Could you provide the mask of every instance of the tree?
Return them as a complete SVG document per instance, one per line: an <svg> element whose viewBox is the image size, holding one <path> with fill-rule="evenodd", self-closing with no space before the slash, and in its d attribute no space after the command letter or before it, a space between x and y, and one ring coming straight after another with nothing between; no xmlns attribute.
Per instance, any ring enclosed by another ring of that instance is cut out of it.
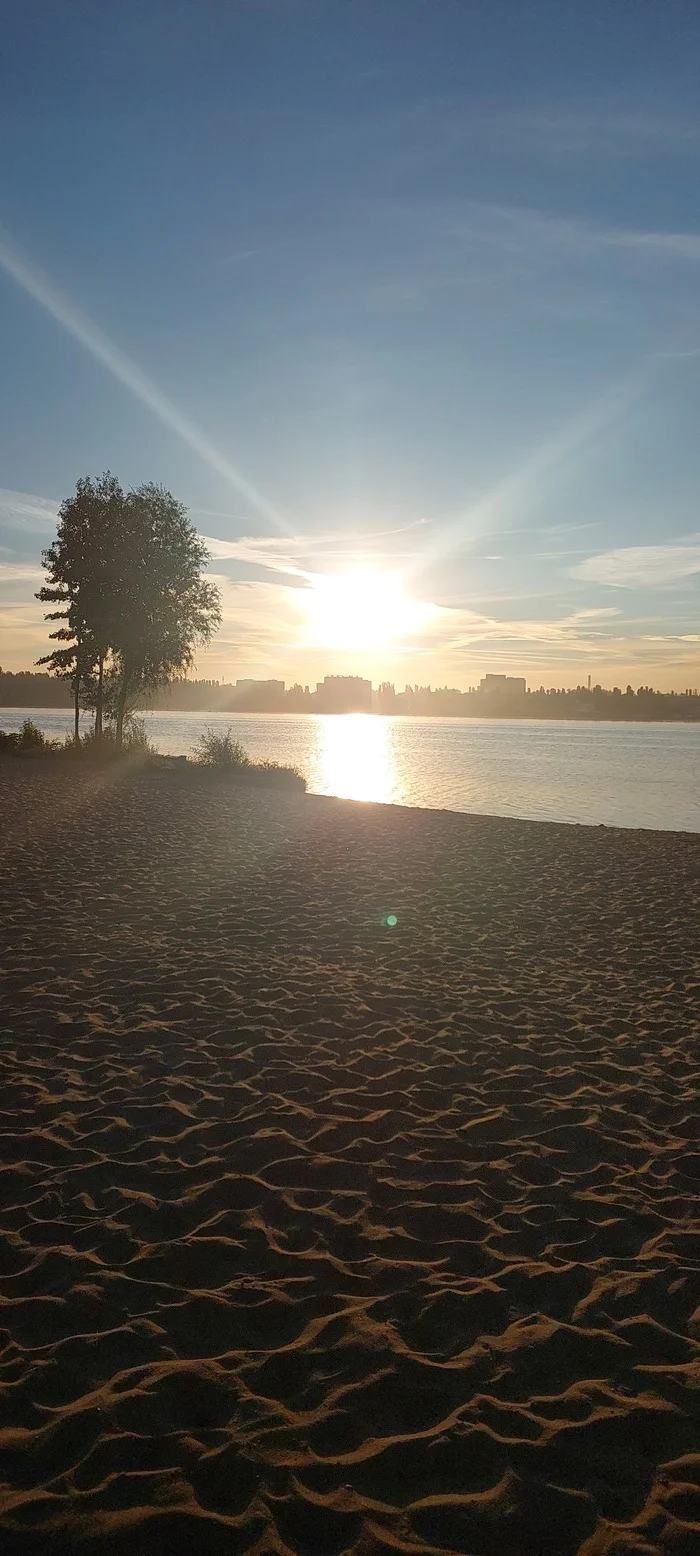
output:
<svg viewBox="0 0 700 1556"><path fill-rule="evenodd" d="M49 665L51 673L68 680L73 694L74 704L74 739L77 746L80 739L79 725L84 659L84 642L75 616L68 603L65 609L47 613L45 619L50 621L63 620L69 624L49 634L50 639L66 641L70 646L60 649L55 649L48 655L42 657L35 663ZM36 595L43 602L69 602L69 592L59 584L55 587L45 586Z"/></svg>
<svg viewBox="0 0 700 1556"><path fill-rule="evenodd" d="M186 508L161 486L148 483L127 494L122 506L120 521L121 559L113 592L109 641L114 661L114 710L117 748L121 746L125 718L145 695L185 672L192 664L196 645L208 642L221 619L220 596L217 587L201 576L210 555L189 520Z"/></svg>
<svg viewBox="0 0 700 1556"><path fill-rule="evenodd" d="M92 675L96 675L95 714L95 732L99 739L102 733L103 681L105 663L109 648L117 569L120 562L120 516L125 499L120 484L108 471L99 478L82 477L77 483L74 496L65 500L60 508L57 537L50 547L42 553L42 562L48 574L48 583L36 594L39 601L61 605L61 609L47 613L46 619L65 623L49 636L67 645L41 658L38 663L48 665L53 673L68 678L73 692L75 712L75 742L79 742L79 719L81 700Z"/></svg>
<svg viewBox="0 0 700 1556"><path fill-rule="evenodd" d="M164 488L149 483L125 495L118 481L108 472L96 480L86 476L77 482L75 495L61 505L56 541L41 555L49 580L36 597L61 608L46 616L63 624L50 637L65 644L39 661L71 681L75 706L75 740L79 740L80 705L95 709L95 735L101 737L104 711L115 719L117 748L121 747L125 718L144 695L181 674L192 664L196 644L208 642L221 618L219 589L201 576L209 555L189 520L186 509Z"/></svg>

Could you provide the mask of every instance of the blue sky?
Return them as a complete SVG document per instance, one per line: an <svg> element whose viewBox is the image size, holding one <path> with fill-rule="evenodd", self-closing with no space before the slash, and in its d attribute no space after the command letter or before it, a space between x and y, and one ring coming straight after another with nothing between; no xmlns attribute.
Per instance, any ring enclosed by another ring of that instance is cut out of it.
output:
<svg viewBox="0 0 700 1556"><path fill-rule="evenodd" d="M56 506L81 473L113 469L126 485L159 479L185 501L211 545L224 596L224 626L198 671L221 678L278 673L305 682L333 669L467 687L489 668L525 672L532 684L574 684L589 674L609 684L697 685L700 680L700 438L699 6L680 0L490 0L120 0L120 4L26 2L3 17L0 101L0 665L28 668L47 642L33 593ZM398 572L408 593L434 606L416 631L371 654L307 644L300 630L300 595L316 577L360 564Z"/></svg>

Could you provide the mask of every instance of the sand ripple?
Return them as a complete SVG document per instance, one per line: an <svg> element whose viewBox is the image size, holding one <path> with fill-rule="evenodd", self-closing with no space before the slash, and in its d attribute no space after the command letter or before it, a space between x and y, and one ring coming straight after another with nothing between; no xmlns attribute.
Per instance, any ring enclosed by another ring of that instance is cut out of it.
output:
<svg viewBox="0 0 700 1556"><path fill-rule="evenodd" d="M700 1551L700 1287L698 1090L700 838L549 826L194 787L183 777L78 780L10 764L1 772L0 1189L0 1547L3 1552L210 1553L468 1553L472 1556L619 1556Z"/></svg>

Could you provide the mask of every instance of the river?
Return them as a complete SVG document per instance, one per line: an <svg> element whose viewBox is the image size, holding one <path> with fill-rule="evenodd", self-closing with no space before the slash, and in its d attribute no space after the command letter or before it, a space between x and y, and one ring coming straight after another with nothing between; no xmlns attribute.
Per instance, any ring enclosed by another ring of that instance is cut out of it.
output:
<svg viewBox="0 0 700 1556"><path fill-rule="evenodd" d="M190 754L199 735L208 727L231 729L253 758L267 757L296 766L306 775L310 791L361 800L574 823L700 831L700 724L669 724L392 718L368 715L247 715L151 712L143 715L151 741L164 753ZM0 709L0 729L16 729L27 716L49 735L62 736L73 727L70 710Z"/></svg>

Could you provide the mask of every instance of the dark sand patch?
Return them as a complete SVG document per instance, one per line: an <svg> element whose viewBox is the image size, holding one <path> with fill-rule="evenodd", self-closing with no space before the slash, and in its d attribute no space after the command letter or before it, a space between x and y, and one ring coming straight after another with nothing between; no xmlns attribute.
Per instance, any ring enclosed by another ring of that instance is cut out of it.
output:
<svg viewBox="0 0 700 1556"><path fill-rule="evenodd" d="M3 1088L0 1124L0 1548L3 1552L208 1553L454 1552L483 1556L607 1556L700 1550L700 1287L698 1090L700 839L693 836L568 828L192 786L171 772L119 781L7 767L0 768L0 1058Z"/></svg>

